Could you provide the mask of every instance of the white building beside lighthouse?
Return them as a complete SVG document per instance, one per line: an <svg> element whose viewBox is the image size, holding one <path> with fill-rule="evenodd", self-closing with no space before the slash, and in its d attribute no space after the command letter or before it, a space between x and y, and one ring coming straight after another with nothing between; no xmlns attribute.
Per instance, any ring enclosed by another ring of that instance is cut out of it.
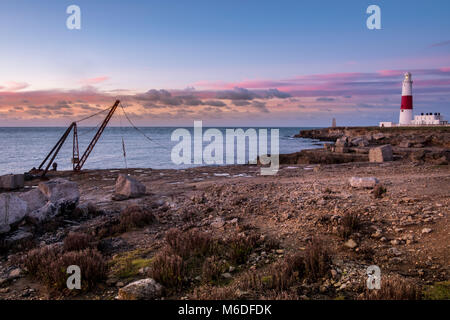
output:
<svg viewBox="0 0 450 320"><path fill-rule="evenodd" d="M404 74L404 79L402 85L402 92L401 105L398 124L391 122L380 122L378 126L382 127L411 126L447 126L449 121L445 121L443 117L440 113L428 113L414 116L413 113L412 78L410 71Z"/></svg>

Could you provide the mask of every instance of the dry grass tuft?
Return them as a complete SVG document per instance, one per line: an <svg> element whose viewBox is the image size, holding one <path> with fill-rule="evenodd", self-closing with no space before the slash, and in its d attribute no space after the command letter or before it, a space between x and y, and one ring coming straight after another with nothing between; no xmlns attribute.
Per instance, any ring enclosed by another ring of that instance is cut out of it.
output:
<svg viewBox="0 0 450 320"><path fill-rule="evenodd" d="M169 246L173 251L176 254L180 256L185 259L192 256L203 256L207 255L210 251L212 247L212 239L210 235L205 233L199 232L198 230L192 229L186 232L183 232L177 229L172 229L168 231L166 237L166 241Z"/></svg>
<svg viewBox="0 0 450 320"><path fill-rule="evenodd" d="M402 279L398 278L381 280L381 289L377 290L378 289L370 290L366 289L363 298L365 300L420 300L421 296L419 288L414 284Z"/></svg>
<svg viewBox="0 0 450 320"><path fill-rule="evenodd" d="M202 281L206 283L212 283L216 282L220 280L222 274L226 271L228 266L226 262L218 257L216 256L207 257L203 264L202 269Z"/></svg>
<svg viewBox="0 0 450 320"><path fill-rule="evenodd" d="M180 256L172 253L169 251L165 250L154 257L150 274L151 272L151 277L156 281L162 284L165 288L174 290L176 291L182 289L182 288L186 282L187 272L186 264Z"/></svg>
<svg viewBox="0 0 450 320"><path fill-rule="evenodd" d="M228 243L229 249L228 256L231 262L235 264L244 264L247 260L252 251L258 242L258 238L255 236L241 236L237 235L230 239Z"/></svg>
<svg viewBox="0 0 450 320"><path fill-rule="evenodd" d="M155 216L148 210L136 205L131 205L133 206L128 207L121 211L119 218L121 228L125 231L135 228L141 228L151 224L156 220Z"/></svg>
<svg viewBox="0 0 450 320"><path fill-rule="evenodd" d="M66 252L71 251L78 251L90 248L94 248L95 246L93 242L94 240L92 236L88 234L79 232L70 232L64 240L63 250Z"/></svg>
<svg viewBox="0 0 450 320"><path fill-rule="evenodd" d="M352 212L351 213L347 213L342 217L341 221L341 225L339 229L339 234L343 239L347 239L355 232L356 232L361 229L362 225L362 221L361 217L358 213Z"/></svg>
<svg viewBox="0 0 450 320"><path fill-rule="evenodd" d="M232 287L201 286L194 288L193 293L189 297L189 299L194 300L236 300L240 298L237 291Z"/></svg>
<svg viewBox="0 0 450 320"><path fill-rule="evenodd" d="M328 251L323 244L322 240L315 238L308 245L305 251L305 271L306 275L310 280L315 281L323 277L327 274L330 269L331 263L331 257Z"/></svg>
<svg viewBox="0 0 450 320"><path fill-rule="evenodd" d="M382 198L383 196L387 191L387 190L383 185L379 184L378 184L374 187L373 192L374 198L379 199L377 198Z"/></svg>
<svg viewBox="0 0 450 320"><path fill-rule="evenodd" d="M56 247L45 247L43 248L35 249L29 252L24 259L24 263L29 275L38 280L49 288L62 291L68 288L66 284L68 276L66 272L67 268L72 265L79 266L81 271L81 290L90 290L94 288L96 284L106 279L107 273L107 264L102 256L97 250L89 249L78 251L62 252L62 250Z"/></svg>
<svg viewBox="0 0 450 320"><path fill-rule="evenodd" d="M272 296L274 292L280 294L290 289L292 285L303 277L305 273L305 262L303 256L299 254L286 257L282 262L272 265L267 271L262 273L248 272L245 274L242 280L242 289L247 291L248 290L265 293L267 293Z"/></svg>

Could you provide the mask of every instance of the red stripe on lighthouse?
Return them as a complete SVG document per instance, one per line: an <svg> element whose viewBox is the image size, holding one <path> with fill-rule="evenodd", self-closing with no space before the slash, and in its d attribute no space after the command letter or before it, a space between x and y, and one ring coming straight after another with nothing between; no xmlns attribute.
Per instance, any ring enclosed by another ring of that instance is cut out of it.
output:
<svg viewBox="0 0 450 320"><path fill-rule="evenodd" d="M401 105L401 109L413 109L413 105L412 96L402 96Z"/></svg>

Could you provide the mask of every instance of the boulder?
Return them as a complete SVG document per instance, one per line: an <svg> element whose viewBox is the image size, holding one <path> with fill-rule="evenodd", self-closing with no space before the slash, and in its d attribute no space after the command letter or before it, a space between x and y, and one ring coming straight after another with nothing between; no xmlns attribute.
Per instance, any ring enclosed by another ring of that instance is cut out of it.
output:
<svg viewBox="0 0 450 320"><path fill-rule="evenodd" d="M124 287L119 289L118 295L117 299L122 300L150 300L155 299L161 296L163 287L152 278L148 278L133 282Z"/></svg>
<svg viewBox="0 0 450 320"><path fill-rule="evenodd" d="M0 189L11 190L22 188L24 187L24 174L10 174L6 175L0 176Z"/></svg>
<svg viewBox="0 0 450 320"><path fill-rule="evenodd" d="M369 161L372 162L379 162L392 161L393 159L393 154L391 145L384 145L379 147L373 148L371 148L369 152Z"/></svg>
<svg viewBox="0 0 450 320"><path fill-rule="evenodd" d="M123 174L119 174L119 175L116 181L114 198L118 200L126 199L131 198L135 198L145 194L147 188L143 184L133 177Z"/></svg>
<svg viewBox="0 0 450 320"><path fill-rule="evenodd" d="M31 212L40 208L44 206L48 201L47 197L38 189L33 189L33 190L23 193L19 195L19 198L26 202L28 207L28 212Z"/></svg>
<svg viewBox="0 0 450 320"><path fill-rule="evenodd" d="M39 189L50 202L55 203L65 202L66 203L72 203L77 204L79 200L80 195L77 183L61 178L57 178L46 182L39 183Z"/></svg>
<svg viewBox="0 0 450 320"><path fill-rule="evenodd" d="M9 232L11 225L20 222L26 215L28 210L27 203L15 195L10 193L4 193L0 195L0 233Z"/></svg>
<svg viewBox="0 0 450 320"><path fill-rule="evenodd" d="M379 182L377 178L373 177L352 177L349 179L349 183L351 187L358 188L372 188L376 186Z"/></svg>

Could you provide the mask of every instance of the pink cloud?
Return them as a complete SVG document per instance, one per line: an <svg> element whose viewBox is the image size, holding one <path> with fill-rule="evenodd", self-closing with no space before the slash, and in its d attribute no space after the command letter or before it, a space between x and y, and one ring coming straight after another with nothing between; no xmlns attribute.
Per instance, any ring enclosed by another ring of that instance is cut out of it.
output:
<svg viewBox="0 0 450 320"><path fill-rule="evenodd" d="M128 95L123 94L125 101L132 102L132 112L142 119L163 119L168 122L175 113L182 118L188 114L202 117L209 110L216 114L221 114L225 117L256 115L269 112L273 113L299 109L299 105L305 106L301 112L312 112L313 108L340 110L354 110L355 106L366 104L391 107L397 106L401 91L401 84L404 72L409 71L413 74L415 101L427 101L427 106L434 104L440 106L447 104L450 96L450 66L432 69L384 70L367 73L356 72L303 75L286 79L247 79L235 82L215 81L200 81L194 84L201 90L190 88L182 90L157 90L158 95L152 90L143 93L135 92ZM2 84L5 89L0 92L0 110L10 117L21 117L26 120L38 117L49 119L66 119L70 120L94 111L90 108L98 108L111 104L122 89L106 92L91 85L105 81L109 77L98 77L85 80L83 88L76 90L60 90L18 91L27 84L14 83ZM223 103L227 108L210 108L209 99L216 104ZM24 108L17 109L10 106Z"/></svg>
<svg viewBox="0 0 450 320"><path fill-rule="evenodd" d="M92 85L101 83L109 79L109 77L107 76L100 76L98 77L86 79L81 80L80 83L82 83L84 85Z"/></svg>
<svg viewBox="0 0 450 320"><path fill-rule="evenodd" d="M404 71L396 70L382 70L378 71L378 74L382 76L391 77L400 76L404 74L405 73Z"/></svg>
<svg viewBox="0 0 450 320"><path fill-rule="evenodd" d="M23 82L10 81L5 83L5 86L0 86L0 89L4 89L6 91L11 91L13 92L21 90L26 88L30 86L28 85L30 84Z"/></svg>

